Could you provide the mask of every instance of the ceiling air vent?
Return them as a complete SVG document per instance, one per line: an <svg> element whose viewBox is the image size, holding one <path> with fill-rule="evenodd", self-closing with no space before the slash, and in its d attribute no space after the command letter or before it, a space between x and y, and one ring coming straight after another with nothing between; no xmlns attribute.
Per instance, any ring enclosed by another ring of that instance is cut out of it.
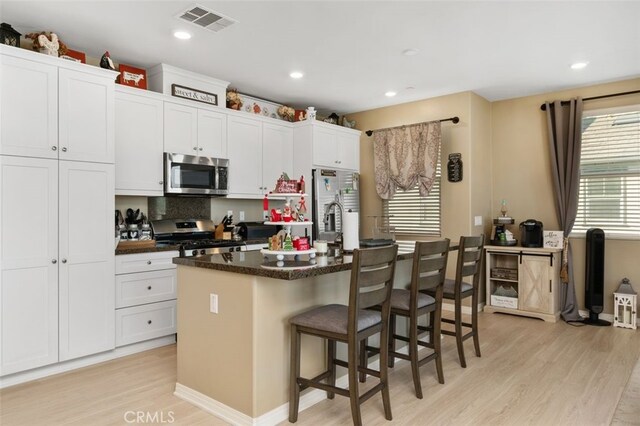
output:
<svg viewBox="0 0 640 426"><path fill-rule="evenodd" d="M184 12L178 15L178 18L198 26L214 32L218 32L237 22L237 21L233 19L199 5L193 5Z"/></svg>

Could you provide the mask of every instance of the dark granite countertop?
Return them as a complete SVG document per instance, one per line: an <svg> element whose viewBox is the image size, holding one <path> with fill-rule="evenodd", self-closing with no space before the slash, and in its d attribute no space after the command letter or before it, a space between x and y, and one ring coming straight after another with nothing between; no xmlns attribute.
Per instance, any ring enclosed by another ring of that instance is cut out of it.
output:
<svg viewBox="0 0 640 426"><path fill-rule="evenodd" d="M300 260L296 261L291 257L286 258L282 267L277 266L275 259L271 256L267 259L258 251L249 251L208 255L185 258L174 258L173 263L180 265L217 270L277 279L293 280L350 270L352 266L352 256L348 255L333 256L319 255L314 259L310 259L308 255L300 255ZM398 260L413 259L413 251L398 253Z"/></svg>

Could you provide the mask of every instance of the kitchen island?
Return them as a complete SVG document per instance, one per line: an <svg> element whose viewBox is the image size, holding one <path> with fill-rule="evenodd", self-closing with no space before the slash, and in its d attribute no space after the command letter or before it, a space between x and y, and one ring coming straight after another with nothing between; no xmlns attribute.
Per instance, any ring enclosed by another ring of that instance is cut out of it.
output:
<svg viewBox="0 0 640 426"><path fill-rule="evenodd" d="M309 258L303 256L299 264L302 269L273 269L270 261L257 251L220 254L173 259L178 266L178 357L176 395L193 403L235 424L274 424L287 419L290 343L288 318L314 307L331 303L348 304L348 299L352 256L317 256L315 266L310 267ZM325 364L325 345L322 339L302 336L301 373L310 378L323 371ZM410 280L412 252L398 254L395 287L404 287ZM325 398L327 393L317 390L303 392L300 405L301 410ZM344 349L338 344L338 356L346 360ZM212 298L217 299L217 313L212 313L212 302ZM347 370L338 370L338 377L345 374Z"/></svg>

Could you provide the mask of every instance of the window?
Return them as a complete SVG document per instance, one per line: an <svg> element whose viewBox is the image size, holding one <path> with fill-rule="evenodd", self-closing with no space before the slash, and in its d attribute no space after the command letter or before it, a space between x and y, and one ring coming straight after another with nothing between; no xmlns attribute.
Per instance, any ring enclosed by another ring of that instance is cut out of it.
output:
<svg viewBox="0 0 640 426"><path fill-rule="evenodd" d="M579 205L573 232L583 232L592 227L602 228L607 235L633 236L640 237L640 105L631 108L585 112L582 121L582 145L580 171Z"/></svg>
<svg viewBox="0 0 640 426"><path fill-rule="evenodd" d="M393 199L383 201L383 214L389 217L388 222L390 226L395 228L396 236L398 240L409 240L414 239L419 236L434 236L438 237L441 235L440 200L441 178L441 168L440 155L438 155L438 161L436 169L436 178L430 193L427 197L421 197L417 186L408 191L400 191L396 192Z"/></svg>

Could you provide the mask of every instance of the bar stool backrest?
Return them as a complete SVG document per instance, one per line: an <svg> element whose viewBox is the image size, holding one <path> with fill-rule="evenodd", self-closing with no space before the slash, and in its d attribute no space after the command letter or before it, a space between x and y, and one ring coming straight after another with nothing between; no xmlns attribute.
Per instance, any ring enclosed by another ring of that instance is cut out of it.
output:
<svg viewBox="0 0 640 426"><path fill-rule="evenodd" d="M473 276L473 288L477 290L480 274L480 270L482 255L482 250L484 242L484 235L471 237L461 236L460 238L456 274L456 291L460 288L460 284L465 276Z"/></svg>
<svg viewBox="0 0 640 426"><path fill-rule="evenodd" d="M349 303L349 332L354 331L359 310L378 305L383 305L383 316L385 307L388 312L391 291L393 287L398 246L394 245L377 248L363 249L355 249L351 277Z"/></svg>
<svg viewBox="0 0 640 426"><path fill-rule="evenodd" d="M410 289L411 297L411 309L417 308L417 293L424 290L436 288L444 283L446 276L446 271L450 241L449 239L434 241L416 242L413 261L412 274Z"/></svg>

